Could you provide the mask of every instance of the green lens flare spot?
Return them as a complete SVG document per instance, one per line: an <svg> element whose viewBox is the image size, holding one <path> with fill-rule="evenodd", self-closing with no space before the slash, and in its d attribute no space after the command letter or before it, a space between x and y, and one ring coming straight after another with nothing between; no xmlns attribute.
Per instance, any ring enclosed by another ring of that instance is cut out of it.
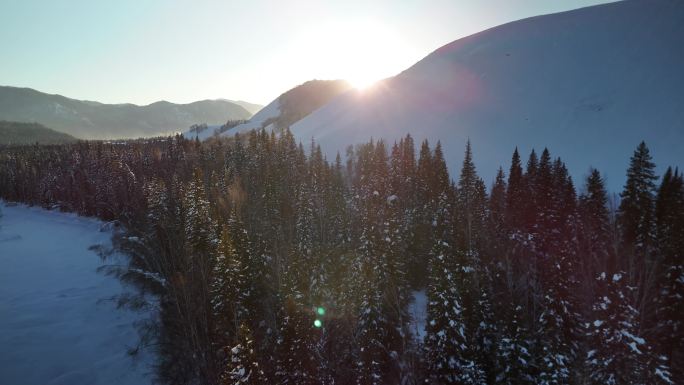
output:
<svg viewBox="0 0 684 385"><path fill-rule="evenodd" d="M320 320L316 319L314 322L314 326L317 328L323 327L322 326L322 322Z"/></svg>
<svg viewBox="0 0 684 385"><path fill-rule="evenodd" d="M321 316L325 315L325 308L321 307L317 307L316 312L317 310L317 314Z"/></svg>

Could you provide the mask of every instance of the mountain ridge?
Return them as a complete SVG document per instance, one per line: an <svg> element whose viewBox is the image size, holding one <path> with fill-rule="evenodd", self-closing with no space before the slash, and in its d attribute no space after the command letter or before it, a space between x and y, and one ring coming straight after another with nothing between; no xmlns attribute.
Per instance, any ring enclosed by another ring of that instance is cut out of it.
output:
<svg viewBox="0 0 684 385"><path fill-rule="evenodd" d="M193 124L201 123L214 124L222 124L229 120L250 118L252 114L241 106L225 100L203 100L181 104L174 103L164 100L144 105L138 105L130 103L108 104L99 102L74 99L58 94L49 94L27 87L0 86L0 120L34 123L38 123L82 139L108 139L142 137L165 135L181 131Z"/></svg>

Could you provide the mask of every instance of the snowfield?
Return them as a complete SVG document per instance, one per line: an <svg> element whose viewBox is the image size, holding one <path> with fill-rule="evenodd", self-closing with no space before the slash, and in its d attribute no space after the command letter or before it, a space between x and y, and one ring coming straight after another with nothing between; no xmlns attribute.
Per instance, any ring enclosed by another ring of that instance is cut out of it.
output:
<svg viewBox="0 0 684 385"><path fill-rule="evenodd" d="M127 349L136 345L137 335L134 323L147 315L117 309L116 304L107 299L122 293L125 289L117 278L104 275L96 271L103 263L97 254L88 248L94 245L111 246L111 231L100 231L103 222L68 214L21 206L7 207L0 200L0 266L0 384L7 385L145 384L151 382L151 356L143 354L134 361L127 353Z"/></svg>
<svg viewBox="0 0 684 385"><path fill-rule="evenodd" d="M224 133L223 135L231 136L237 133L244 133L254 129L258 129L262 128L265 122L270 119L278 117L280 114L280 106L279 97L258 112L247 122L237 126Z"/></svg>

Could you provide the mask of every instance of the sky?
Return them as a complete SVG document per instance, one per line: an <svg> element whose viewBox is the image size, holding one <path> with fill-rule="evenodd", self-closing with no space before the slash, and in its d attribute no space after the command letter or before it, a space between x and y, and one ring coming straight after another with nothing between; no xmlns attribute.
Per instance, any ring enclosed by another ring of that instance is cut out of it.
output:
<svg viewBox="0 0 684 385"><path fill-rule="evenodd" d="M527 17L609 2L604 0L352 0L335 1L313 0L250 0L246 1L210 0L125 0L109 1L77 0L0 0L0 85L28 87L73 98L112 103L128 102L145 105L162 99L182 104L198 100L224 98L266 104L287 90L310 79L346 79L360 88L376 80L395 75L443 45L460 38L497 25Z"/></svg>

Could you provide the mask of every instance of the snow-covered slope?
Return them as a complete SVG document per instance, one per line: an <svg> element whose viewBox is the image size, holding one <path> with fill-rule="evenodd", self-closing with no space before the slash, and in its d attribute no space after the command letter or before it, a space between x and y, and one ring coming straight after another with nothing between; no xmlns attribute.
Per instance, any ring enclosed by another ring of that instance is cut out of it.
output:
<svg viewBox="0 0 684 385"><path fill-rule="evenodd" d="M216 133L221 127L220 125L207 125L206 128L198 132L197 130L192 127L181 134L187 139L194 139L196 138L202 141L207 139L215 135Z"/></svg>
<svg viewBox="0 0 684 385"><path fill-rule="evenodd" d="M100 232L101 222L72 215L22 206L5 207L0 200L2 215L0 219L0 327L0 384L15 385L55 384L136 385L151 383L151 379L144 374L151 370L149 357L143 357L135 365L126 350L137 343L137 335L133 323L144 315L117 309L116 303L107 300L124 290L117 278L95 272L102 263L98 255L87 248L93 245L110 245L111 232Z"/></svg>
<svg viewBox="0 0 684 385"><path fill-rule="evenodd" d="M684 163L684 2L675 0L626 1L526 19L497 27L456 41L439 49L396 77L387 79L370 90L346 93L295 124L291 131L305 143L315 136L330 159L349 144L363 142L371 138L384 138L391 143L410 132L418 142L426 138L433 142L441 139L451 172L458 173L467 137L471 139L478 168L487 183L491 183L499 165L508 166L514 147L518 146L525 158L533 146L539 150L546 146L566 161L576 181L584 176L591 165L606 173L609 188L614 191L621 189L629 158L639 142L646 139L658 166Z"/></svg>
<svg viewBox="0 0 684 385"><path fill-rule="evenodd" d="M247 132L251 130L264 128L269 129L290 127L294 123L313 112L352 87L345 80L311 80L291 89L284 93L258 112L247 122L226 131L223 135L232 135Z"/></svg>
<svg viewBox="0 0 684 385"><path fill-rule="evenodd" d="M253 129L260 129L264 124L267 120L277 118L280 114L280 104L279 99L276 99L258 112L247 122L239 125L225 132L230 135L237 133L243 133L249 131Z"/></svg>

